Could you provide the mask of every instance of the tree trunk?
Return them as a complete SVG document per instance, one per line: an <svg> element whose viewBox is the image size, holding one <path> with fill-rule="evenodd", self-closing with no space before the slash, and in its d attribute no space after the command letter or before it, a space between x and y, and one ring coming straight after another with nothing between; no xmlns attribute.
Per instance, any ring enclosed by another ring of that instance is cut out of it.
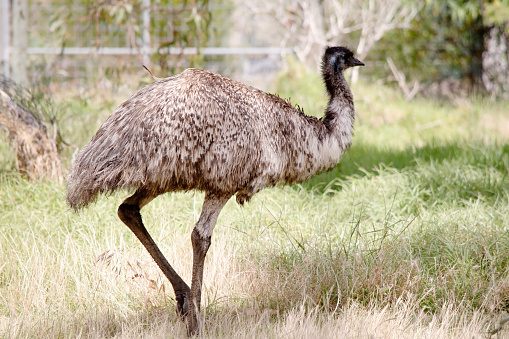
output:
<svg viewBox="0 0 509 339"><path fill-rule="evenodd" d="M506 33L505 25L500 26L493 26L488 29L485 38L485 49L482 62L483 71L482 80L487 92L491 95L492 98L509 98L509 37Z"/></svg>
<svg viewBox="0 0 509 339"><path fill-rule="evenodd" d="M28 83L26 67L27 63L26 52L28 45L28 32L27 28L28 16L28 0L13 0L12 7L12 25L13 35L12 42L13 46L12 51L12 79L17 83L25 87Z"/></svg>
<svg viewBox="0 0 509 339"><path fill-rule="evenodd" d="M0 0L0 26L1 24L0 33L0 70L4 75L6 77L10 77L10 20L10 11L9 0Z"/></svg>

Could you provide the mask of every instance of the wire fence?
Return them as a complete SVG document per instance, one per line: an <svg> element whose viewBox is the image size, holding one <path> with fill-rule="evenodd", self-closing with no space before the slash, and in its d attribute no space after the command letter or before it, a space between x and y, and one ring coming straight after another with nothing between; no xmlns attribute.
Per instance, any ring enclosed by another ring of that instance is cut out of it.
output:
<svg viewBox="0 0 509 339"><path fill-rule="evenodd" d="M9 0L0 0L3 18L7 7L10 19L8 23L2 20L2 32L12 32L12 37L1 38L0 44L4 75L16 77L17 74L25 72L28 82L54 85L69 84L76 86L86 86L103 81L125 81L127 73L136 79L146 74L141 65L146 64L159 76L165 76L188 67L201 67L230 76L236 76L256 83L258 79L266 79L280 69L285 55L292 53L292 49L266 46L252 35L238 19L238 6L229 1L217 1L210 5L207 1L185 1L139 0L129 4L122 1L103 0L92 2L85 0L71 0L64 3L50 0L12 0L9 7ZM26 20L26 27L17 27L22 20ZM21 43L20 36L27 38L25 44ZM223 47L248 45L253 47Z"/></svg>

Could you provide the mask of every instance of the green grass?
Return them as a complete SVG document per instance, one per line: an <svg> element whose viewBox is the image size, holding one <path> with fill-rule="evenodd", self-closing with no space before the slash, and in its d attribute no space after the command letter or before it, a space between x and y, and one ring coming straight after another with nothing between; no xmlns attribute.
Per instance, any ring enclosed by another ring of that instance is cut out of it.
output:
<svg viewBox="0 0 509 339"><path fill-rule="evenodd" d="M353 146L337 168L300 185L265 189L242 209L232 198L220 215L206 263L204 283L203 337L225 338L280 337L310 338L365 337L402 338L430 338L485 337L506 315L509 305L509 178L509 139L507 102L488 102L480 98L451 104L422 99L406 102L397 92L386 87L362 84L353 88L359 112ZM173 291L145 250L116 216L116 208L128 192L119 192L110 197L101 197L96 204L79 214L71 213L65 203L65 186L52 182L30 183L13 172L12 157L2 145L0 180L0 338L110 337L185 337L185 328L174 312ZM143 210L145 223L165 254L186 281L190 281L192 253L189 235L202 207L203 193L162 195ZM61 122L64 139L81 147L119 102L78 99L66 103ZM280 76L277 91L308 111L320 112L324 107L319 79L302 77L302 70ZM499 336L509 335L504 327ZM72 150L65 151L68 162ZM299 100L308 94L313 99Z"/></svg>

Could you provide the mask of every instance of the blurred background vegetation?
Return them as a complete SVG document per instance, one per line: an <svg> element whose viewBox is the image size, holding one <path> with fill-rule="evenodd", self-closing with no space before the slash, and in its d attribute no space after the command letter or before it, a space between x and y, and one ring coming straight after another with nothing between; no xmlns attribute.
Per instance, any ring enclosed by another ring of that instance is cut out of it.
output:
<svg viewBox="0 0 509 339"><path fill-rule="evenodd" d="M4 72L21 82L47 87L73 84L82 88L114 86L128 82L130 86L138 86L144 73L141 64L145 63L159 76L169 75L188 67L203 67L270 89L274 76L287 65L286 55L292 55L312 70L316 70L323 46L340 44L352 47L368 66L362 70L362 77L368 81L395 84L410 98L418 94L452 96L480 93L495 97L505 97L509 91L508 37L509 33L509 0L366 0L362 1L346 0L268 0L264 1L216 0L173 1L169 0L103 0L99 1L77 0L58 1L44 0L10 0L11 29L4 23L3 27L11 30L10 48L3 47ZM253 51L253 47L280 48L269 53ZM352 80L357 81L358 75L352 73ZM20 21L27 26L18 28Z"/></svg>

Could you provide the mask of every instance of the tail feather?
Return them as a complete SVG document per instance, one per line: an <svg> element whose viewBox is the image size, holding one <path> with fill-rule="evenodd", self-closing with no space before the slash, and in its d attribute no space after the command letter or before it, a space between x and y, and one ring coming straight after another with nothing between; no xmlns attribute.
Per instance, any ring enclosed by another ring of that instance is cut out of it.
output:
<svg viewBox="0 0 509 339"><path fill-rule="evenodd" d="M87 164L83 161L82 157L78 157L72 167L67 180L67 193L66 198L69 205L76 211L78 211L84 208L91 203L95 202L99 194L106 191L105 187L101 187L96 180L99 178L94 178Z"/></svg>
<svg viewBox="0 0 509 339"><path fill-rule="evenodd" d="M96 200L100 193L110 194L119 189L130 188L138 188L145 180L144 165L144 156L142 140L143 131L142 124L138 121L134 121L138 116L136 111L131 111L129 104L123 104L114 113L110 115L91 140L78 154L73 162L67 181L67 201L72 208L77 211L85 207Z"/></svg>
<svg viewBox="0 0 509 339"><path fill-rule="evenodd" d="M72 165L67 181L67 194L66 198L68 203L75 211L79 211L91 203L95 202L99 194L110 194L119 189L133 187L132 182L126 182L125 174L130 171L125 171L125 167L120 164L117 157L109 158L101 153L99 149L100 141L92 140L77 156Z"/></svg>

